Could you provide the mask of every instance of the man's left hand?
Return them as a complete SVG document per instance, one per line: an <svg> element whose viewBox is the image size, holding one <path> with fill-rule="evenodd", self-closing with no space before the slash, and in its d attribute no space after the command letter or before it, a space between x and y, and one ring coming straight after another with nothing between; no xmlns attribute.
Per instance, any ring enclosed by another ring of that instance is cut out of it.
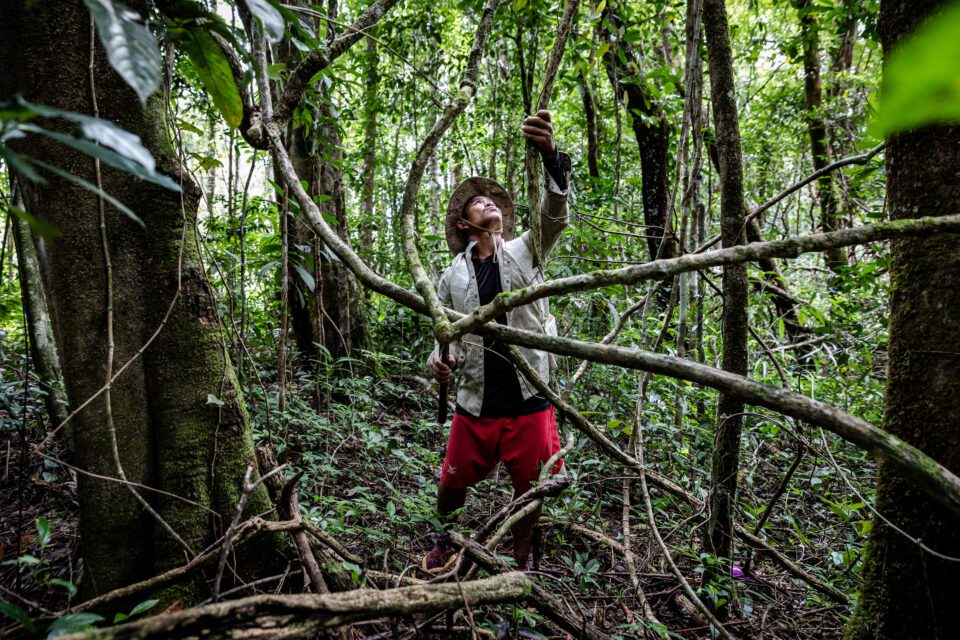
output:
<svg viewBox="0 0 960 640"><path fill-rule="evenodd" d="M546 156L553 154L556 150L556 146L553 139L552 118L550 112L546 110L540 110L535 115L527 116L524 121L522 128L523 133L528 142L534 146L541 154Z"/></svg>

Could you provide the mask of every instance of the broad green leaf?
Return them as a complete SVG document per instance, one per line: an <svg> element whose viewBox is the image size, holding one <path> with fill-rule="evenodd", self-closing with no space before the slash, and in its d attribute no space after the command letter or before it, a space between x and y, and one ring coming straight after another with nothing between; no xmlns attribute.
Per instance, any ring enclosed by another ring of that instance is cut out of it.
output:
<svg viewBox="0 0 960 640"><path fill-rule="evenodd" d="M185 31L181 44L193 62L200 78L216 106L230 127L235 128L240 125L243 115L243 105L241 96L233 76L228 60L220 47L209 33L198 27L192 27Z"/></svg>
<svg viewBox="0 0 960 640"><path fill-rule="evenodd" d="M314 277L305 269L300 265L293 265L295 269L307 287L311 292L315 291L315 287L316 285Z"/></svg>
<svg viewBox="0 0 960 640"><path fill-rule="evenodd" d="M212 394L208 394L206 403L209 405L210 404L217 406L224 406L225 402L221 400Z"/></svg>
<svg viewBox="0 0 960 640"><path fill-rule="evenodd" d="M183 119L177 118L176 122L182 130L189 131L198 135L204 135L204 131L194 125Z"/></svg>
<svg viewBox="0 0 960 640"><path fill-rule="evenodd" d="M32 124L28 123L21 126L24 130L46 136L100 160L106 164L168 189L179 192L181 187L168 176L156 172L153 167L153 158L147 154L150 160L150 167L148 168L139 162L132 160L126 156L86 140L57 132L47 130Z"/></svg>
<svg viewBox="0 0 960 640"><path fill-rule="evenodd" d="M283 38L285 28L284 19L280 12L272 3L267 0L247 0L246 4L252 14L260 20L264 28L264 32L268 41L273 44L279 43Z"/></svg>
<svg viewBox="0 0 960 640"><path fill-rule="evenodd" d="M94 20L99 37L111 65L118 73L136 92L142 103L158 88L161 77L161 57L155 40L147 27L141 23L140 15L122 3L111 0L83 0Z"/></svg>
<svg viewBox="0 0 960 640"><path fill-rule="evenodd" d="M38 533L38 542L42 550L45 547L50 543L52 536L52 528L49 522L45 517L41 516L36 521L36 525Z"/></svg>
<svg viewBox="0 0 960 640"><path fill-rule="evenodd" d="M79 133L84 137L111 149L125 157L152 171L156 168L155 161L150 152L144 147L140 138L135 134L128 132L108 121L96 118L83 118L80 122Z"/></svg>
<svg viewBox="0 0 960 640"><path fill-rule="evenodd" d="M868 129L873 135L882 136L930 124L947 123L960 123L960 2L953 2L950 6L927 21L896 47L884 65L881 95L877 117Z"/></svg>
<svg viewBox="0 0 960 640"><path fill-rule="evenodd" d="M14 604L0 599L0 615L3 615L13 620L21 625L31 633L36 633L36 628L35 624L25 610Z"/></svg>
<svg viewBox="0 0 960 640"><path fill-rule="evenodd" d="M148 599L136 605L130 612L129 617L135 616L145 612L149 610L158 604L159 600L157 599Z"/></svg>
<svg viewBox="0 0 960 640"><path fill-rule="evenodd" d="M66 180L84 188L103 198L107 202L116 208L142 227L147 227L142 219L124 204L95 185L66 171L54 166L36 159L32 157L31 162L65 179Z"/></svg>
<svg viewBox="0 0 960 640"><path fill-rule="evenodd" d="M54 621L48 628L47 640L57 638L75 632L87 630L92 628L93 624L103 620L103 617L92 613L75 613L73 614L67 614Z"/></svg>

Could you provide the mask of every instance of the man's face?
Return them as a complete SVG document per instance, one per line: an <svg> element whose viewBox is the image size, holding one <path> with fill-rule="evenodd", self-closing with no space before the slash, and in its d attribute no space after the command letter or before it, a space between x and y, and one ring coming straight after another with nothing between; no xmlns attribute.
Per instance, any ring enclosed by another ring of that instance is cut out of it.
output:
<svg viewBox="0 0 960 640"><path fill-rule="evenodd" d="M492 199L485 196L480 196L472 199L464 212L464 217L476 226L493 231L498 231L502 230L502 212Z"/></svg>

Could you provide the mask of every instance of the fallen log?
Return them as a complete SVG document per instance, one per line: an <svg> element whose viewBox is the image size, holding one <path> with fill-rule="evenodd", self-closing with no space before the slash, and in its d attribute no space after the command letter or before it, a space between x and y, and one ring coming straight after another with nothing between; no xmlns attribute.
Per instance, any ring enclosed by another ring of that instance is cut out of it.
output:
<svg viewBox="0 0 960 640"><path fill-rule="evenodd" d="M414 586L383 590L366 589L330 594L259 595L192 608L114 627L64 636L64 640L147 639L200 637L213 639L220 638L295 639L333 636L338 627L363 620L386 616L406 615L459 607L522 601L530 595L533 584L523 572L510 572L484 579L458 583Z"/></svg>

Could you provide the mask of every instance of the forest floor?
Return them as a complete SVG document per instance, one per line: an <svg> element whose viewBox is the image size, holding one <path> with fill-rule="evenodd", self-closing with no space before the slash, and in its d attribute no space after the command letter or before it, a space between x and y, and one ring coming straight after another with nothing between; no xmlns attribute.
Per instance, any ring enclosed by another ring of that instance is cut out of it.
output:
<svg viewBox="0 0 960 640"><path fill-rule="evenodd" d="M303 389L292 391L285 425L271 427L286 432L277 454L302 472L300 503L306 515L365 560L368 569L412 576L441 526L433 508L445 436L435 424L435 390L416 379L342 379L325 389L327 409L319 413L310 407L317 400ZM623 477L619 467L604 460L585 439L566 458L574 483L559 496L547 500L538 538L536 571L531 574L542 586L567 603L571 615L585 619L615 637L640 637L646 625L622 554L597 540L623 541ZM41 616L65 609L70 586L83 578L77 531L76 478L54 462L25 455L47 431L38 427L38 407L28 402L25 423L18 405L0 410L0 454L4 459L0 498L0 598ZM752 578L731 579L722 587L734 591L730 628L738 636L762 638L839 639L850 606L830 602L768 560L757 559ZM633 482L630 513L632 541L640 584L662 627L674 638L711 638L708 628L694 615L676 577L670 573L649 534L639 483ZM702 574L702 562L689 550L699 548L694 534L704 514L691 514L656 495L658 525L686 578L696 587ZM563 637L530 606L494 606L474 609L476 624L493 632L490 637L539 638ZM477 529L510 498L509 481L503 471L500 480L486 480L472 490L458 526L465 535ZM450 637L443 618L420 616L390 624L356 626L353 638L390 637L396 628L402 637ZM253 401L251 407L256 424L262 424L267 405ZM268 590L294 591L302 587L299 578ZM503 558L510 558L510 538L497 549ZM465 629L466 620L454 620L454 626ZM0 637L9 625L0 623ZM354 580L363 584L362 572Z"/></svg>

